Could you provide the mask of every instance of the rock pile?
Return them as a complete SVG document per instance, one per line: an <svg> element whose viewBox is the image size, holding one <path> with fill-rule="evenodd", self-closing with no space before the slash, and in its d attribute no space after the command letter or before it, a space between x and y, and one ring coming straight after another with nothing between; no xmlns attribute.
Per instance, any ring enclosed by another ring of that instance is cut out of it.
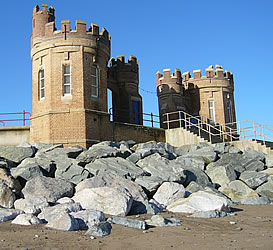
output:
<svg viewBox="0 0 273 250"><path fill-rule="evenodd" d="M262 204L269 204L273 199L273 157L250 149L242 152L237 148L226 143L211 145L203 144L186 146L177 148L165 143L150 142L137 144L132 141L112 142L106 141L94 145L87 150L79 146L66 148L61 145L53 145L38 143L31 145L26 144L16 147L0 146L0 221L13 220L12 223L26 225L45 223L47 227L63 230L75 230L88 229L86 235L101 236L111 234L111 224L119 224L144 230L150 226L175 226L180 225L180 221L174 218L168 219L156 214L163 211L189 213L192 217L213 218L229 215L229 206L234 202L257 205ZM149 220L143 221L124 217L128 215L135 215L145 213L155 215ZM106 221L105 213L109 217Z"/></svg>

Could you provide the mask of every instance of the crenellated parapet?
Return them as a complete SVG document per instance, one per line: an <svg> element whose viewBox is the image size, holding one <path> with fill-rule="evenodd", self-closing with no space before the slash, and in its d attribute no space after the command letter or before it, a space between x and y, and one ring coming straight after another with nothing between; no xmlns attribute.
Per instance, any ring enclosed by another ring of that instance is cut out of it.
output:
<svg viewBox="0 0 273 250"><path fill-rule="evenodd" d="M33 24L32 43L32 47L41 42L41 40L55 39L63 38L63 40L73 40L77 39L82 38L95 41L96 43L100 43L106 45L110 48L110 42L111 38L108 32L105 28L100 29L98 25L92 22L89 27L87 25L85 21L77 20L76 22L75 29L72 29L70 20L61 20L61 29L57 31L55 24L55 11L53 7L43 4L41 11L38 5L33 9Z"/></svg>
<svg viewBox="0 0 273 250"><path fill-rule="evenodd" d="M158 94L162 93L162 94L170 91L174 91L177 93L183 92L182 77L181 71L179 69L175 69L175 71L172 75L170 69L164 69L162 75L160 71L156 73L156 80L157 92Z"/></svg>

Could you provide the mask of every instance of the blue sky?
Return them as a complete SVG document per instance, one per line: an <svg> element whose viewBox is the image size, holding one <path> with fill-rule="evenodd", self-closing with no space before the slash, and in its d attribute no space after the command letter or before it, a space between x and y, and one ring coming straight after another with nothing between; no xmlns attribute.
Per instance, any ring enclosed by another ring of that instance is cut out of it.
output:
<svg viewBox="0 0 273 250"><path fill-rule="evenodd" d="M235 85L235 97L237 120L254 120L262 124L273 124L272 108L273 100L273 0L267 0L209 0L168 0L140 0L136 1L124 0L112 1L108 0L100 1L80 0L52 1L15 0L15 1L1 1L1 33L0 46L1 50L0 71L1 75L0 106L0 113L8 112L31 111L31 71L30 44L32 9L37 4L47 3L55 8L56 22L56 28L60 29L61 20L70 19L73 29L76 20L85 20L87 24L93 22L108 30L112 39L112 58L124 53L127 60L130 55L134 55L139 59L140 73L140 88L151 92L155 92L155 73L166 68L180 68L183 72L201 69L203 75L207 66L218 64L234 73ZM157 97L155 93L150 93L140 90L144 103L144 112L158 113Z"/></svg>

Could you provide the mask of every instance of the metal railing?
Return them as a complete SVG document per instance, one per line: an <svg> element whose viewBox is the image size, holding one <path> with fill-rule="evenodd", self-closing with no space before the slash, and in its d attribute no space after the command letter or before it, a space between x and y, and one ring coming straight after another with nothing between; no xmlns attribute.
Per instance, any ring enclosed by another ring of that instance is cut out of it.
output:
<svg viewBox="0 0 273 250"><path fill-rule="evenodd" d="M152 127L159 127L160 125L160 116L156 115L151 112L152 113L133 112L132 115L132 124L138 124L142 122L145 125L149 125ZM109 111L110 116L112 121L121 121L121 122L129 119L128 114L128 110L122 109L116 109L110 108Z"/></svg>
<svg viewBox="0 0 273 250"><path fill-rule="evenodd" d="M26 121L29 121L30 119L31 113L24 110L23 111L23 112L5 113L0 113L0 124L2 124L2 126L7 126L7 123L12 122L22 122L24 127L26 125ZM14 118L9 119L7 118L12 117Z"/></svg>
<svg viewBox="0 0 273 250"><path fill-rule="evenodd" d="M261 125L253 121L248 120L244 121L237 122L225 124L214 123L208 119L205 119L200 116L194 116L187 113L183 111L173 112L164 114L162 123L164 127L168 129L180 127L190 130L194 131L200 136L206 139L210 142L218 141L230 141L251 139L255 140L259 140L265 143L265 141L273 141L273 126L268 124L269 125Z"/></svg>

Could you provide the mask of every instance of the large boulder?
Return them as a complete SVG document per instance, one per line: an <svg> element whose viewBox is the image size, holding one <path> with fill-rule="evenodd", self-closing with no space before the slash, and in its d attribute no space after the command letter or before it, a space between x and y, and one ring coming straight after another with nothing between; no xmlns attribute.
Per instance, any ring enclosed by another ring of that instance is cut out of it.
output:
<svg viewBox="0 0 273 250"><path fill-rule="evenodd" d="M231 199L236 202L251 197L255 198L260 196L255 191L248 187L245 183L240 180L234 180L227 185L219 188L220 193L221 192Z"/></svg>
<svg viewBox="0 0 273 250"><path fill-rule="evenodd" d="M210 182L209 178L206 173L199 168L198 167L184 166L183 165L184 171L185 176L186 174L186 179L184 183L182 184L185 186L189 185L192 181L196 182L198 184L203 187L210 186L212 185L211 180Z"/></svg>
<svg viewBox="0 0 273 250"><path fill-rule="evenodd" d="M106 172L111 172L123 177L136 179L136 177L144 175L144 171L140 168L138 167L130 161L128 161L120 157L115 157L117 158L110 157L112 158L106 158L96 159L95 161L88 164L85 167L88 171L94 175L102 175Z"/></svg>
<svg viewBox="0 0 273 250"><path fill-rule="evenodd" d="M15 209L19 209L23 211L28 214L32 214L36 215L40 213L42 209L49 206L49 203L48 203L46 198L42 197L33 197L35 198L25 199L17 199L14 203L14 205Z"/></svg>
<svg viewBox="0 0 273 250"><path fill-rule="evenodd" d="M132 207L130 212L133 213L145 213L150 209L146 207L148 199L148 198L142 188L137 184L129 180L110 172L111 173L105 173L83 181L76 186L76 192L78 192L86 188L94 188L110 186L120 188L124 188L128 190L132 196L133 198L133 202Z"/></svg>
<svg viewBox="0 0 273 250"><path fill-rule="evenodd" d="M18 216L18 215L23 213L23 211L16 209L11 209L1 208L0 206L0 222L4 222L7 221L12 220Z"/></svg>
<svg viewBox="0 0 273 250"><path fill-rule="evenodd" d="M176 161L180 163L181 165L190 167L199 168L200 170L204 170L205 166L205 159L204 161L203 157L198 156L184 155L185 156L181 156L177 158L176 157Z"/></svg>
<svg viewBox="0 0 273 250"><path fill-rule="evenodd" d="M146 172L150 173L152 177L158 177L162 179L163 181L174 182L184 183L185 179L184 169L182 168L181 164L180 164L175 161L171 161L169 160L157 153L154 154L149 156L137 162L137 165L141 168Z"/></svg>
<svg viewBox="0 0 273 250"><path fill-rule="evenodd" d="M77 212L83 209L79 203L66 203L64 204L58 204L54 206L50 207L45 207L47 208L42 209L42 211L38 216L38 218L42 220L43 222L52 223L57 220L64 214L69 214L73 212Z"/></svg>
<svg viewBox="0 0 273 250"><path fill-rule="evenodd" d="M235 170L235 171L238 177L242 172L243 172L247 170L250 171L260 171L264 169L264 165L261 161L247 157L246 155L243 155L235 153L227 153L222 155L221 154L221 158L215 162L211 163L209 167L215 167L222 166Z"/></svg>
<svg viewBox="0 0 273 250"><path fill-rule="evenodd" d="M101 222L97 224L92 224L87 227L89 227L86 233L84 234L90 236L101 237L109 235L111 232L112 227L110 223L106 221L105 222Z"/></svg>
<svg viewBox="0 0 273 250"><path fill-rule="evenodd" d="M69 214L65 213L63 214L61 214L60 217L55 220L50 221L46 226L47 227L52 228L57 230L68 231L76 231L80 229L80 227L77 219L76 219Z"/></svg>
<svg viewBox="0 0 273 250"><path fill-rule="evenodd" d="M208 211L212 210L223 211L228 210L228 204L226 199L224 198L208 192L203 191L199 191L197 192L192 194L187 198L183 199L183 198L178 199L167 207L167 210L171 212L193 213L199 211Z"/></svg>
<svg viewBox="0 0 273 250"><path fill-rule="evenodd" d="M59 157L67 158L71 158L76 159L84 150L82 147L78 146L74 146L72 147L62 148L58 147L48 151L43 152L47 158L56 159L61 158ZM39 151L37 155L41 155L43 153Z"/></svg>
<svg viewBox="0 0 273 250"><path fill-rule="evenodd" d="M71 212L70 215L74 218L78 220L79 226L81 230L85 230L88 229L88 225L91 225L98 224L101 222L105 221L105 217L103 212L92 209L85 209L87 210L83 210L76 212Z"/></svg>
<svg viewBox="0 0 273 250"><path fill-rule="evenodd" d="M15 199L16 199L15 195L9 187L5 184L0 182L0 206L7 208L12 208L14 204Z"/></svg>
<svg viewBox="0 0 273 250"><path fill-rule="evenodd" d="M0 158L7 160L7 161L12 164L8 166L10 166L13 167L17 165L21 162L26 158L32 157L34 155L35 151L32 147L23 147L5 146L0 146Z"/></svg>
<svg viewBox="0 0 273 250"><path fill-rule="evenodd" d="M74 192L74 189L73 184L67 181L60 179L56 179L48 177L40 176L42 177L37 177L32 179L27 182L22 192L25 198L30 199L34 197L45 197L49 203L50 202L55 203L59 198L66 197L72 197Z"/></svg>
<svg viewBox="0 0 273 250"><path fill-rule="evenodd" d="M224 186L231 182L231 181L236 180L237 176L235 170L224 165L225 166L214 166L214 164L212 163L207 166L206 173L210 178L212 182L221 186Z"/></svg>
<svg viewBox="0 0 273 250"><path fill-rule="evenodd" d="M59 179L58 178L66 180L73 183L73 184L77 184L83 180L87 179L87 178L91 177L91 175L88 170L79 165L77 160L68 158L62 158L64 157L56 159L55 158L56 167L55 178Z"/></svg>
<svg viewBox="0 0 273 250"><path fill-rule="evenodd" d="M39 165L35 165L31 164L30 165L18 166L16 168L12 168L11 171L12 176L15 178L16 178L24 185L26 181L30 180L33 178L40 176L44 176L44 172L42 168L39 167Z"/></svg>
<svg viewBox="0 0 273 250"><path fill-rule="evenodd" d="M272 168L273 166L273 154L267 154L265 157L265 163L267 167L268 168Z"/></svg>
<svg viewBox="0 0 273 250"><path fill-rule="evenodd" d="M272 202L273 198L273 180L271 176L268 180L269 180L269 181L260 186L256 189L256 191L259 195L263 197L268 197Z"/></svg>
<svg viewBox="0 0 273 250"><path fill-rule="evenodd" d="M136 183L144 188L151 197L154 193L155 193L158 188L164 181L160 177L154 176L140 176L135 179L135 183Z"/></svg>
<svg viewBox="0 0 273 250"><path fill-rule="evenodd" d="M199 158L200 158L204 160L208 165L210 162L214 162L217 158L217 152L215 152L214 148L211 146L206 145L205 147L199 148L195 150L191 150L182 157Z"/></svg>
<svg viewBox="0 0 273 250"><path fill-rule="evenodd" d="M118 143L108 141L104 141L99 143L92 146L86 151L82 152L77 158L78 162L79 160L81 164L87 164L95 160L95 159L111 157L123 157L128 156L128 151L124 152L124 151L123 147L120 151L120 144Z"/></svg>
<svg viewBox="0 0 273 250"><path fill-rule="evenodd" d="M146 223L143 221L129 218L117 216L111 216L107 221L113 224L123 225L121 226L123 226L132 228L145 230L146 228Z"/></svg>
<svg viewBox="0 0 273 250"><path fill-rule="evenodd" d="M263 172L249 171L244 171L240 176L240 180L241 180L249 186L250 188L255 189L259 186L266 182L269 176L269 175Z"/></svg>
<svg viewBox="0 0 273 250"><path fill-rule="evenodd" d="M107 187L101 187L97 188L87 188L82 190L78 192L74 195L73 200L80 203L83 209L93 209L104 212L104 213L112 215L122 215L124 216L128 214L131 208L133 201L132 195L125 188Z"/></svg>
<svg viewBox="0 0 273 250"><path fill-rule="evenodd" d="M244 151L244 155L248 158L250 159L262 161L262 163L265 159L265 154L262 152L257 151L250 148L246 148Z"/></svg>
<svg viewBox="0 0 273 250"><path fill-rule="evenodd" d="M21 214L19 215L11 222L12 224L25 225L35 225L40 224L43 222L34 215L32 214Z"/></svg>
<svg viewBox="0 0 273 250"><path fill-rule="evenodd" d="M183 185L177 183L171 182L164 182L158 189L154 196L153 195L153 199L157 201L157 202L165 207L172 203L176 200L180 198L184 198L185 196L185 189Z"/></svg>

